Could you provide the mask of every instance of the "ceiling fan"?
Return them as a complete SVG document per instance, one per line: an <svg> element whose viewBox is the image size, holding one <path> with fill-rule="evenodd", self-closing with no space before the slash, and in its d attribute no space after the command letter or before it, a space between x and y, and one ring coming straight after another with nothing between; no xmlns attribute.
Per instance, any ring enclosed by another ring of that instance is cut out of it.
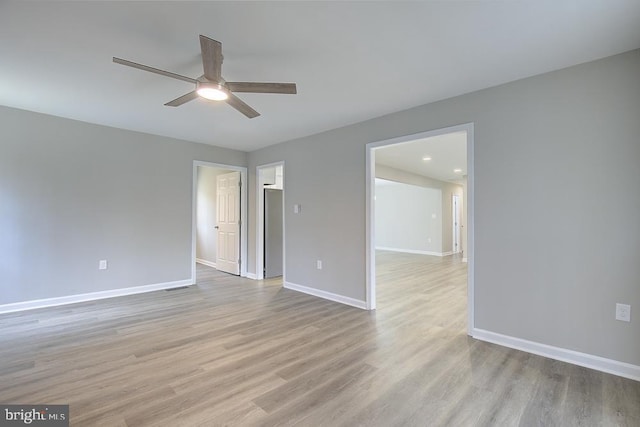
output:
<svg viewBox="0 0 640 427"><path fill-rule="evenodd" d="M249 118L254 118L261 115L232 92L287 94L297 94L296 83L270 83L248 82L226 82L221 75L221 71L223 59L221 42L212 39L200 34L201 53L204 71L204 75L195 79L115 57L113 57L113 62L195 84L195 89L190 92L164 104L166 106L177 107L195 99L199 96L209 100L224 101L231 106Z"/></svg>

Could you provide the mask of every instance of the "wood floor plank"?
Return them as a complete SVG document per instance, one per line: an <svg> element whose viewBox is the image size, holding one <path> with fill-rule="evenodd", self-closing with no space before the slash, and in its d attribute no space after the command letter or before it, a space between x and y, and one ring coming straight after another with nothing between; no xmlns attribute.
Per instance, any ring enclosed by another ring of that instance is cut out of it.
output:
<svg viewBox="0 0 640 427"><path fill-rule="evenodd" d="M256 281L235 277L198 264L198 284L186 288L0 315L0 403L51 403L70 404L72 426L332 426L631 426L640 427L640 383L476 340L466 336L466 265L456 256L440 257L379 251L377 255L377 311L368 312L282 288L281 279Z"/></svg>

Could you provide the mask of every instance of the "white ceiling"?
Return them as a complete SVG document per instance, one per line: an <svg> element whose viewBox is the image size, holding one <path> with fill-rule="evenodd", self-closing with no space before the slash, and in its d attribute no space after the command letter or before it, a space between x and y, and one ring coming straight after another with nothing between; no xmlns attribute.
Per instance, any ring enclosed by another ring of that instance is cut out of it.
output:
<svg viewBox="0 0 640 427"><path fill-rule="evenodd" d="M249 151L282 141L317 133L426 103L607 56L640 47L640 0L548 0L460 1L416 2L387 1L363 2L190 2L0 1L0 104L84 121ZM298 83L298 95L239 94L263 115L251 121L227 105L198 100L173 109L162 104L193 89L191 84L111 63L113 55L195 78L202 74L198 37L199 33L223 42L223 76L230 81L277 81Z"/></svg>
<svg viewBox="0 0 640 427"><path fill-rule="evenodd" d="M380 164L438 180L458 183L462 183L462 177L467 174L466 148L467 140L467 132L461 131L412 141L379 148L375 150L375 164ZM428 156L431 160L422 160ZM461 172L454 172L458 168Z"/></svg>

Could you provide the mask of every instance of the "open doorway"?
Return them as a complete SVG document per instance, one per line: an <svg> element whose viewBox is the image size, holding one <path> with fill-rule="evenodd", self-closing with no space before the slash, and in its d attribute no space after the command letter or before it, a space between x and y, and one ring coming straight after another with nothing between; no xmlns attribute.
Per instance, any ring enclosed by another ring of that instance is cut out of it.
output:
<svg viewBox="0 0 640 427"><path fill-rule="evenodd" d="M416 278L431 274L447 287L456 280L461 310L466 304L466 318L460 317L460 322L470 332L473 327L473 124L468 124L367 144L367 189L367 275L366 300L368 309L375 309L377 304L377 281L409 286L406 290L393 290L387 294L378 294L385 300L390 294L397 300L412 290L417 290L424 297L424 283L410 283ZM457 235L453 229L458 226Z"/></svg>
<svg viewBox="0 0 640 427"><path fill-rule="evenodd" d="M235 275L246 276L247 235L246 228L246 190L243 184L246 180L246 168L206 162L195 161L193 173L192 217L192 279L195 284L196 276L196 264L213 268L219 271Z"/></svg>
<svg viewBox="0 0 640 427"><path fill-rule="evenodd" d="M285 250L284 227L285 216L284 207L284 162L278 162L256 167L257 178L256 183L257 204L256 235L256 278L260 280L270 278L283 277L285 273Z"/></svg>

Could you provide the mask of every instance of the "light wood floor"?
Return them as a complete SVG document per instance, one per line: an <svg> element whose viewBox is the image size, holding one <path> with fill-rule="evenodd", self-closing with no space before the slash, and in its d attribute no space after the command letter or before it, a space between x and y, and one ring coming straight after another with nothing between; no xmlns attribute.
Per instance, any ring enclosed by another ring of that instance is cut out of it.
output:
<svg viewBox="0 0 640 427"><path fill-rule="evenodd" d="M459 259L382 252L378 254L378 309L371 313L284 289L278 281L252 281L229 276L198 265L198 285L179 290L158 292L0 316L0 403L70 403L72 426L215 426L219 425L398 426L640 426L640 383L474 340L466 336L466 266Z"/></svg>

